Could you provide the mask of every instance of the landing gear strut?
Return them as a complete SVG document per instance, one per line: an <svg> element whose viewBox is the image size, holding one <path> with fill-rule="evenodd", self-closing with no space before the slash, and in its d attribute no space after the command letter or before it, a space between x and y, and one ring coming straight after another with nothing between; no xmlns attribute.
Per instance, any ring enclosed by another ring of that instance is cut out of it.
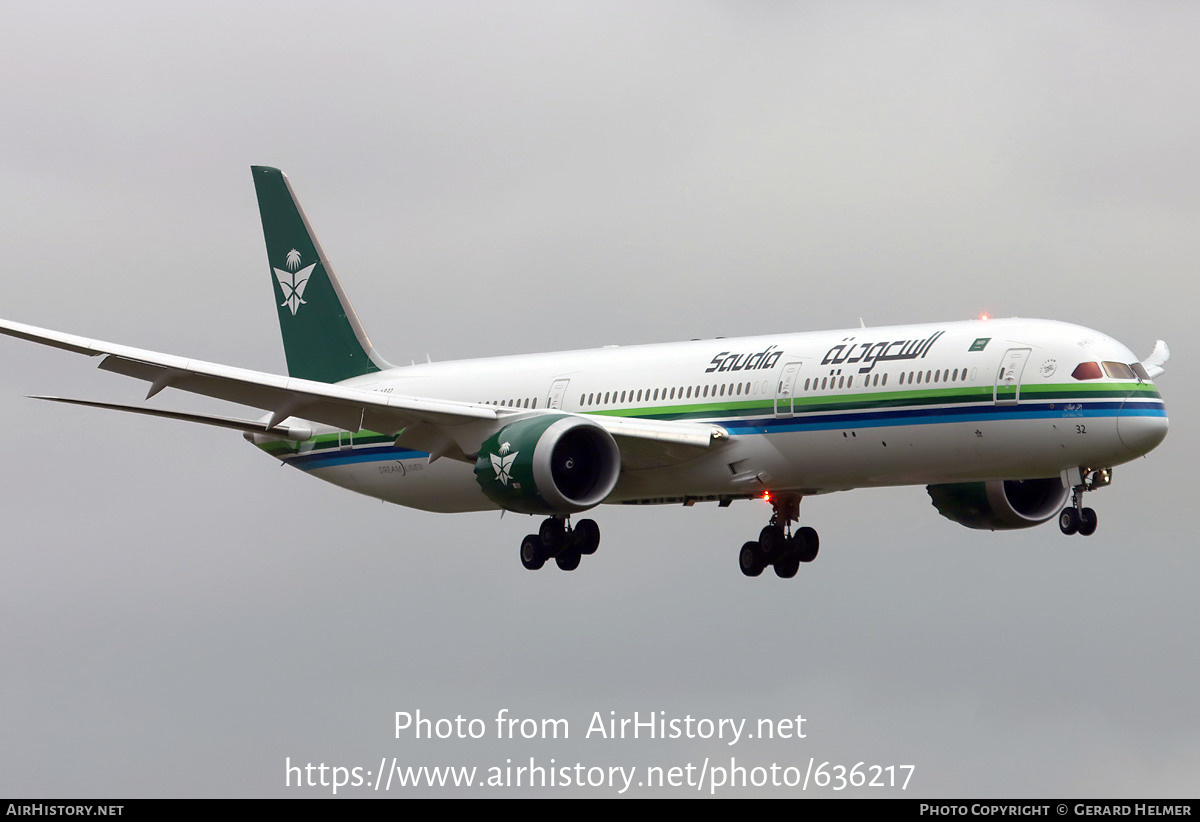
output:
<svg viewBox="0 0 1200 822"><path fill-rule="evenodd" d="M797 495L769 499L774 509L769 524L760 531L759 540L744 543L739 553L739 567L746 576L759 576L768 565L773 566L777 577L790 578L795 576L801 563L812 562L819 552L819 536L813 528L805 526L792 529L792 523L798 521L800 499Z"/></svg>
<svg viewBox="0 0 1200 822"><path fill-rule="evenodd" d="M594 554L600 542L599 526L592 519L582 519L572 527L568 517L549 517L540 525L538 534L527 535L521 543L520 554L522 565L529 570L537 570L543 567L548 559L553 558L560 569L566 571L573 571L579 566L582 556Z"/></svg>
<svg viewBox="0 0 1200 822"><path fill-rule="evenodd" d="M1068 472L1068 482L1072 483L1072 503L1059 514L1059 527L1063 534L1068 535L1079 534L1088 537L1096 532L1099 518L1093 508L1082 506L1083 493L1111 484L1111 469L1081 469Z"/></svg>

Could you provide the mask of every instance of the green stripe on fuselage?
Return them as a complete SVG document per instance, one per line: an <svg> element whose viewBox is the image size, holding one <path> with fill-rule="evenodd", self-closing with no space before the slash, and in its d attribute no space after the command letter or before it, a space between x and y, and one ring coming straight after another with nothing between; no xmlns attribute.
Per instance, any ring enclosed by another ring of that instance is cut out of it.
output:
<svg viewBox="0 0 1200 822"><path fill-rule="evenodd" d="M993 386L903 390L835 395L801 396L794 399L794 415L869 410L892 410L933 405L990 404L993 399ZM730 419L756 416L773 417L775 413L774 399L647 406L582 412L591 415L666 420L709 419ZM1081 384L1061 383L1035 386L1021 386L1021 400L1043 402L1052 400L1079 401L1105 399L1160 399L1161 395L1153 385L1134 383L1103 383ZM264 452L280 458L341 448L347 432L333 432L319 435L303 442L274 441L257 444ZM391 443L396 437L366 430L352 434L352 446Z"/></svg>
<svg viewBox="0 0 1200 822"><path fill-rule="evenodd" d="M891 390L835 394L799 395L794 398L794 415L828 412L898 409L917 406L993 403L994 387L990 385L967 387ZM669 420L728 418L775 414L775 398L761 398L756 400L746 401L675 404L599 410L584 412L597 415L650 418ZM1134 383L1079 384L1061 383L1048 385L1021 387L1020 401L1124 399L1159 399L1160 395L1153 385Z"/></svg>

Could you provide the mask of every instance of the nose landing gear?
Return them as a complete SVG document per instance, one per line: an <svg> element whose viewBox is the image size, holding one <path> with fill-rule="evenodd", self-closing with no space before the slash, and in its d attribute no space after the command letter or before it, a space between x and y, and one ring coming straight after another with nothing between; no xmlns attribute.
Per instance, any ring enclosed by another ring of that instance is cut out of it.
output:
<svg viewBox="0 0 1200 822"><path fill-rule="evenodd" d="M1067 472L1072 488L1072 503L1059 514L1059 526L1062 533L1066 535L1078 534L1088 536L1094 534L1098 525L1098 517L1094 509L1082 505L1083 493L1111 484L1112 471L1108 468L1098 469L1081 469Z"/></svg>
<svg viewBox="0 0 1200 822"><path fill-rule="evenodd" d="M792 530L792 523L798 521L800 497L795 496L770 499L773 507L773 515L768 525L761 530L758 541L745 542L739 553L739 566L743 574L750 577L759 576L768 565L772 566L777 576L781 578L790 578L795 576L801 563L812 562L819 552L819 538L815 529L805 526Z"/></svg>

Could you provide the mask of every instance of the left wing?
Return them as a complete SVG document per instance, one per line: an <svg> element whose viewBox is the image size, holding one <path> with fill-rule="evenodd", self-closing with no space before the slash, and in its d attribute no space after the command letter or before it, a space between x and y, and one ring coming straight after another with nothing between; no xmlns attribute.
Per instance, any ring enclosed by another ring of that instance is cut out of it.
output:
<svg viewBox="0 0 1200 822"><path fill-rule="evenodd" d="M398 443L430 452L432 459L445 456L471 461L485 439L505 424L527 416L557 412L549 410L521 411L466 402L407 397L222 365L100 341L0 319L1 334L89 356L104 356L99 368L150 382L147 400L166 386L269 411L267 421L257 424L240 421L226 427L254 426L254 430L287 438L296 436L280 426L291 417L322 423L347 431L371 430L397 437ZM587 419L604 427L616 439L624 454L627 450L651 464L670 464L697 455L693 449L702 449L729 435L719 425L667 422L588 415ZM200 416L163 411L155 414L204 423ZM120 410L141 411L135 407L75 401ZM224 418L209 418L211 425Z"/></svg>

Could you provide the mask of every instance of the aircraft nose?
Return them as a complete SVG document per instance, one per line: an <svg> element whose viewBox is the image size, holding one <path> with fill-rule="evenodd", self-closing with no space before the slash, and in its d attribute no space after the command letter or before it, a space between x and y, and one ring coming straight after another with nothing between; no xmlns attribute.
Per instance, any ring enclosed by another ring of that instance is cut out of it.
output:
<svg viewBox="0 0 1200 822"><path fill-rule="evenodd" d="M1150 412L1134 401L1127 401L1122 407L1118 420L1118 434L1124 446L1137 455L1144 455L1159 445L1165 438L1168 428L1168 419L1164 409L1160 405L1158 413Z"/></svg>

